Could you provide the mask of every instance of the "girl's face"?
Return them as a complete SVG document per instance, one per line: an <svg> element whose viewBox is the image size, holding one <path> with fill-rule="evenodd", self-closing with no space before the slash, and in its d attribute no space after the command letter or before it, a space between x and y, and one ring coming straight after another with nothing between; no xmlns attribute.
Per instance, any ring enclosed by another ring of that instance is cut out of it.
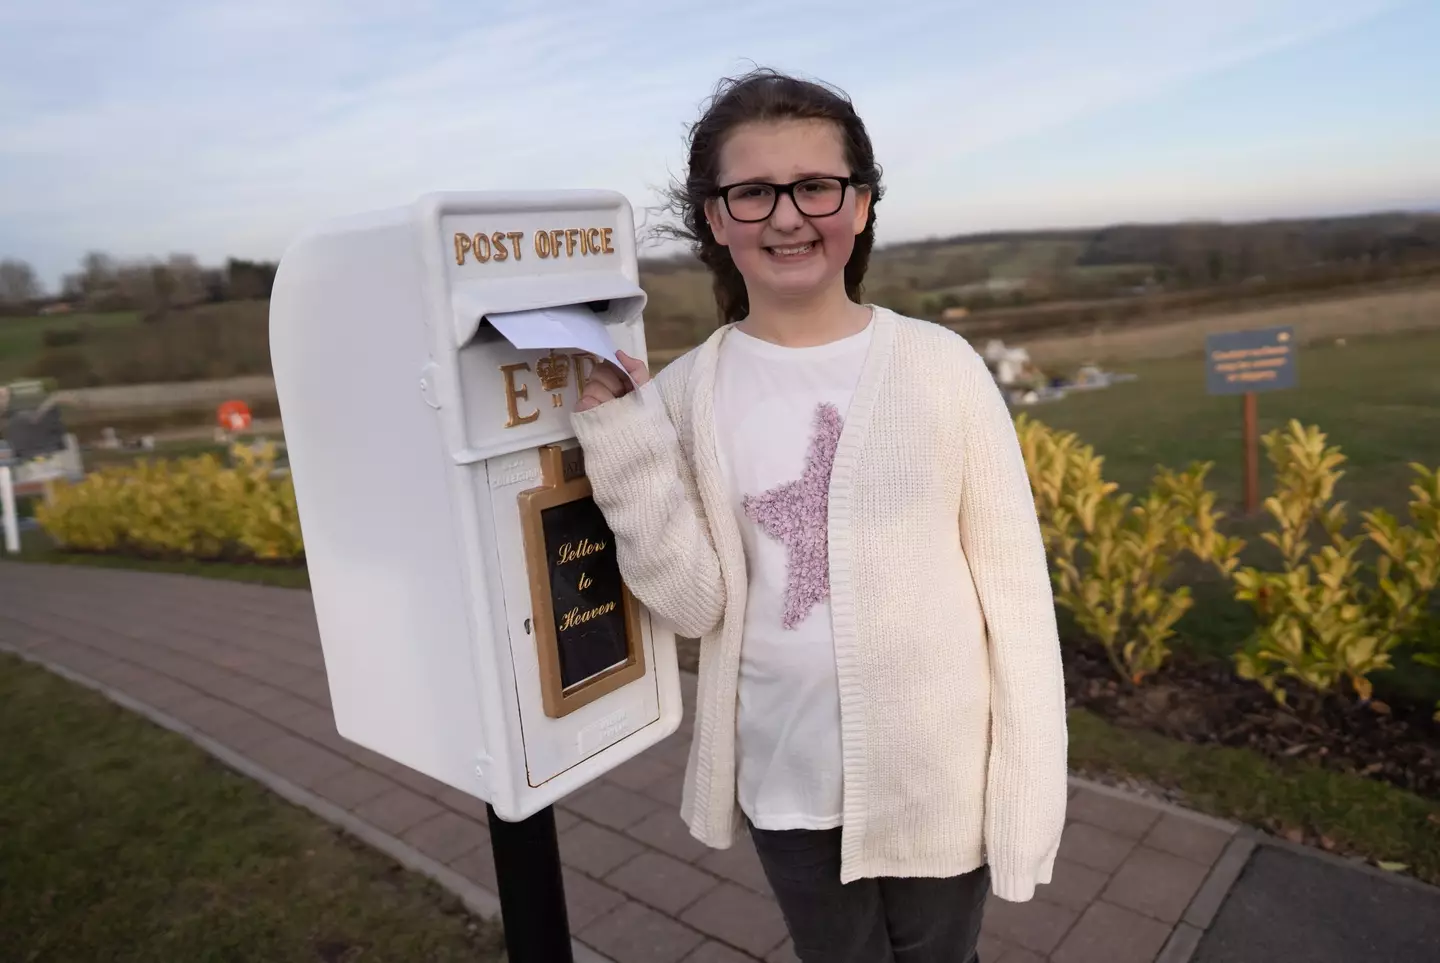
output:
<svg viewBox="0 0 1440 963"><path fill-rule="evenodd" d="M718 243L726 246L749 291L752 304L757 300L795 300L843 283L843 272L853 250L855 236L863 231L869 214L869 190L852 186L846 189L837 211L824 217L803 215L790 195L779 193L769 217L757 222L738 221L720 198L712 198L706 205L707 219ZM740 125L730 132L720 152L720 186L757 182L782 185L812 177L845 177L851 175L838 125L824 120L788 120ZM818 204L824 185L796 186L796 192L813 191L803 202L807 210L825 210L833 204ZM738 196L732 195L731 205L741 218L751 217ZM745 189L751 198L743 204L754 205L765 190Z"/></svg>

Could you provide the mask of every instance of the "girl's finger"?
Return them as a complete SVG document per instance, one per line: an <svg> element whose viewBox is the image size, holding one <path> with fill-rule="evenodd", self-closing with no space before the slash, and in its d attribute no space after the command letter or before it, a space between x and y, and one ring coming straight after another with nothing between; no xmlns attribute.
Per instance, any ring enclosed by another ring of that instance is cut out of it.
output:
<svg viewBox="0 0 1440 963"><path fill-rule="evenodd" d="M597 407L609 400L613 400L614 395L602 387L592 384L588 385L576 406L575 411L582 412Z"/></svg>
<svg viewBox="0 0 1440 963"><path fill-rule="evenodd" d="M649 373L644 362L629 355L622 350L617 350L617 358L632 378L637 386L642 386L649 381Z"/></svg>
<svg viewBox="0 0 1440 963"><path fill-rule="evenodd" d="M610 395L617 397L625 393L629 386L626 377L613 365L603 362L592 369L587 379L587 388L593 383L607 390Z"/></svg>

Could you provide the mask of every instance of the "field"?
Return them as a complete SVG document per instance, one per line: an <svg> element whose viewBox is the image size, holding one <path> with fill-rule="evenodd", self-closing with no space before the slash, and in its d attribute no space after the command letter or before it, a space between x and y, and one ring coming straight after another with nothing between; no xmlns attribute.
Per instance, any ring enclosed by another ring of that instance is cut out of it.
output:
<svg viewBox="0 0 1440 963"><path fill-rule="evenodd" d="M26 375L53 379L60 388L204 381L269 373L268 301L245 300L177 308L136 323L136 312L20 318L0 317L0 376Z"/></svg>
<svg viewBox="0 0 1440 963"><path fill-rule="evenodd" d="M499 925L471 916L452 896L239 774L224 768L189 741L13 656L0 654L0 864L0 932L5 934L4 960L171 961L206 963L239 960L290 961L414 960L492 963L503 956Z"/></svg>
<svg viewBox="0 0 1440 963"><path fill-rule="evenodd" d="M1298 353L1299 386L1294 390L1260 395L1259 408L1261 434L1293 418L1319 426L1349 459L1339 495L1360 509L1379 505L1402 512L1408 499L1409 461L1440 466L1440 334L1439 330L1348 340L1343 348L1333 342L1310 344ZM1031 416L1057 428L1073 430L1106 457L1107 475L1130 491L1145 487L1157 464L1179 468L1194 460L1215 462L1210 481L1229 511L1236 510L1242 498L1241 400L1237 397L1211 397L1205 391L1203 357L1191 356L1118 365L1116 369L1135 373L1139 380L1029 408ZM1262 494L1268 485L1268 464L1262 460Z"/></svg>
<svg viewBox="0 0 1440 963"><path fill-rule="evenodd" d="M1316 344L1346 338L1418 331L1440 331L1440 284L1405 285L1396 289L1334 297L1258 309L1214 311L1156 324L1132 326L1121 330L1099 329L1090 334L1010 339L1025 346L1039 364L1060 366L1090 362L1129 362L1144 359L1171 358L1203 352L1205 338L1209 333L1284 325L1293 326L1301 343ZM973 337L977 345L984 343L985 337Z"/></svg>
<svg viewBox="0 0 1440 963"><path fill-rule="evenodd" d="M96 447L84 453L84 467L89 472L105 466L130 463L142 459L158 460L191 458L203 455L212 455L224 462L228 459L232 444L252 445L269 441L277 444L283 457L283 440L267 432L244 432L233 435L231 441L220 443L209 437L182 437L158 440L154 448L150 450L134 448L105 449Z"/></svg>
<svg viewBox="0 0 1440 963"><path fill-rule="evenodd" d="M138 323L138 313L131 311L96 314L71 314L40 317L0 318L0 381L21 377L40 356L44 348L44 336L46 332L87 330L95 331L129 327Z"/></svg>

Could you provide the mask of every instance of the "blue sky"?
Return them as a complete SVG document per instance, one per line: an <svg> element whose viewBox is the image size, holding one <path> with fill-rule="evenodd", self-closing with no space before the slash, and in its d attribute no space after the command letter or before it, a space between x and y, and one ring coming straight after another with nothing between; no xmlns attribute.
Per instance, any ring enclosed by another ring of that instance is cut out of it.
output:
<svg viewBox="0 0 1440 963"><path fill-rule="evenodd" d="M212 264L229 255L276 259L294 233L325 217L398 204L433 189L604 187L624 191L640 211L655 203L654 188L682 169L684 129L718 78L760 63L832 81L850 92L872 132L890 191L879 212L881 243L984 229L1190 218L1248 218L1440 205L1440 5L1431 0L1072 0L720 3L679 0L408 0L0 0L0 255L26 258L52 284L90 248L129 258L185 250Z"/></svg>

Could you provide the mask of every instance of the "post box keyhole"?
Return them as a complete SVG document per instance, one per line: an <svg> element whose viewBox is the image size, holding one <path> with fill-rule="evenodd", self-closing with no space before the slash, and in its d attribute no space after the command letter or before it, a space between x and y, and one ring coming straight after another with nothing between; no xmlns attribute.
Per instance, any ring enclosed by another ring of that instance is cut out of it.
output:
<svg viewBox="0 0 1440 963"><path fill-rule="evenodd" d="M528 618L524 620L524 630L527 635L531 634L531 619Z"/></svg>

